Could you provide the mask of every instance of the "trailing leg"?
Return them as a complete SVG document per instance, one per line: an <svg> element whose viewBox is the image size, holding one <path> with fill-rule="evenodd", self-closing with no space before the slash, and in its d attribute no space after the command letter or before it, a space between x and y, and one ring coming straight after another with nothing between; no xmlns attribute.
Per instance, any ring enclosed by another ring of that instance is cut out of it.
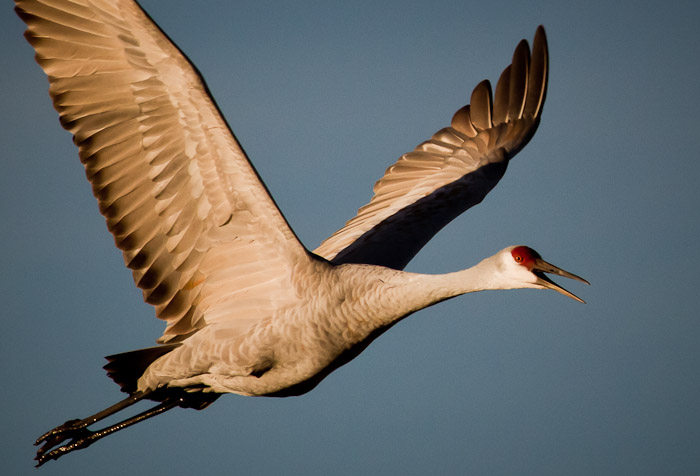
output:
<svg viewBox="0 0 700 476"><path fill-rule="evenodd" d="M81 420L78 419L70 420L59 426L47 432L38 438L34 444L39 445L43 443L42 447L37 450L37 457L40 457L44 452L66 440L74 438L79 435L88 432L87 427L124 409L136 403L146 397L151 392L136 392L136 393L113 405L93 415Z"/></svg>
<svg viewBox="0 0 700 476"><path fill-rule="evenodd" d="M35 445L43 444L38 450L35 458L38 467L50 460L54 460L70 452L87 447L96 441L115 432L160 414L177 406L185 408L203 409L216 400L221 394L197 391L189 391L178 388L162 388L157 390L144 392L136 392L125 399L91 416L81 420L71 420L47 432L36 440ZM161 403L152 408L115 424L96 431L88 430L89 426L133 405L143 399L150 399Z"/></svg>
<svg viewBox="0 0 700 476"><path fill-rule="evenodd" d="M97 414L82 420L72 420L48 432L37 440L36 444L40 444L43 440L44 444L38 451L35 459L38 467L50 460L54 460L72 451L85 448L98 440L115 432L160 414L170 409L185 403L185 397L170 397L158 405L135 416L100 430L94 431L88 430L87 426L131 405L144 398L145 394L130 397ZM70 438L70 442L48 452L48 450Z"/></svg>

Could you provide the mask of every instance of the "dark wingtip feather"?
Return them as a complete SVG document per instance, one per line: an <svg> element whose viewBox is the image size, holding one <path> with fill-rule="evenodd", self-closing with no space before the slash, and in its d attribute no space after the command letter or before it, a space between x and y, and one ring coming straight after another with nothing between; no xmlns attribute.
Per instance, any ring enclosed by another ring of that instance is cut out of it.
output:
<svg viewBox="0 0 700 476"><path fill-rule="evenodd" d="M497 83L494 95L493 114L492 120L493 124L500 124L506 122L508 117L511 89L511 65L508 65L501 74Z"/></svg>
<svg viewBox="0 0 700 476"><path fill-rule="evenodd" d="M474 127L471 119L470 112L470 105L466 105L461 108L454 114L451 122L451 126L458 131L470 137L474 137L479 133Z"/></svg>
<svg viewBox="0 0 700 476"><path fill-rule="evenodd" d="M511 65L511 75L509 83L510 88L509 93L509 99L507 120L516 120L521 118L523 113L528 92L530 59L530 50L527 40L521 40L514 52Z"/></svg>
<svg viewBox="0 0 700 476"><path fill-rule="evenodd" d="M533 42L532 54L527 40L521 40L514 51L511 64L504 69L496 85L495 93L492 93L490 83L486 80L480 82L472 92L469 109L462 108L455 115L452 126L459 130L470 130L470 127L464 127L464 120L468 119L476 130L484 130L499 124L519 119L526 115L537 117L541 112L545 98L548 72L548 58L547 43L544 29L541 25L537 28Z"/></svg>
<svg viewBox="0 0 700 476"><path fill-rule="evenodd" d="M541 24L537 29L535 35L532 48L532 57L530 63L529 81L527 99L524 110L524 113L535 117L540 115L545 101L548 75L549 63L547 41L544 28Z"/></svg>
<svg viewBox="0 0 700 476"><path fill-rule="evenodd" d="M488 80L484 80L476 86L472 93L470 101L470 114L473 125L478 129L484 130L492 127L492 91L490 83Z"/></svg>

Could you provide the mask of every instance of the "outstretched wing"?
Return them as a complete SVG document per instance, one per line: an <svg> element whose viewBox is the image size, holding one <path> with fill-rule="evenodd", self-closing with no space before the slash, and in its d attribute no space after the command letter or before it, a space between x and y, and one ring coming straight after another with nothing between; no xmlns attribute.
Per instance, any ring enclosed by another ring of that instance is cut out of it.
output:
<svg viewBox="0 0 700 476"><path fill-rule="evenodd" d="M144 298L168 324L160 342L180 340L213 320L235 318L246 320L267 307L274 307L291 296L289 281L290 269L300 260L311 259L281 214L220 113L198 71L137 4L130 0L17 0L16 12L29 25L25 35L36 51L36 59L50 79L50 94L63 126L72 133L100 209ZM236 307L224 313L224 307L234 302Z"/></svg>
<svg viewBox="0 0 700 476"><path fill-rule="evenodd" d="M509 160L530 140L538 126L545 97L548 69L548 53L544 29L541 25L536 31L531 58L527 41L522 40L515 50L511 64L501 74L493 99L489 82L484 80L472 92L470 104L457 111L452 120L451 126L438 131L433 137L399 159L374 186L374 195L368 204L358 210L358 214L313 251L334 263L361 263L381 265L402 270L418 251L443 227L462 212L481 202L504 174Z"/></svg>

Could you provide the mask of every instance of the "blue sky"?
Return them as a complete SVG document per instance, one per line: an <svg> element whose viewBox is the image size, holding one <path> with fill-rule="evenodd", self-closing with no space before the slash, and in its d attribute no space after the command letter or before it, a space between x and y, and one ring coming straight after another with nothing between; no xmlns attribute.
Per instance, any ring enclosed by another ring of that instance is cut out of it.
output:
<svg viewBox="0 0 700 476"><path fill-rule="evenodd" d="M547 28L551 59L550 84L541 126L531 143L513 161L506 176L485 201L442 231L408 266L411 271L437 273L467 267L510 244L529 244L551 262L589 279L592 287L566 284L589 303L584 306L553 292L523 291L487 292L460 297L415 314L381 337L353 362L330 375L316 390L300 398L268 399L225 396L205 411L174 410L41 468L43 475L104 474L264 474L684 475L700 468L700 321L697 310L700 222L699 151L700 62L697 2L311 2L143 1L142 5L200 68L223 112L297 234L312 249L368 200L373 183L396 158L445 125L481 79L496 80L520 38L531 38L538 23ZM0 347L4 433L0 454L8 475L32 474L33 440L52 426L96 411L123 397L101 369L105 355L152 345L164 328L142 300L101 218L68 133L61 129L46 92L47 83L22 35L24 26L7 5L0 17L3 62L0 140L4 148L0 192L4 345Z"/></svg>

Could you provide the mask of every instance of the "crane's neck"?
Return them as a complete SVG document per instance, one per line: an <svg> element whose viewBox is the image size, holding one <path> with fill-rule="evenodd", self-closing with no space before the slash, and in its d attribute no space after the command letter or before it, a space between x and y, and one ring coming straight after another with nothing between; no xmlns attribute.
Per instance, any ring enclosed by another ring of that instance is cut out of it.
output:
<svg viewBox="0 0 700 476"><path fill-rule="evenodd" d="M404 273L406 278L405 291L409 301L416 307L414 311L463 294L485 290L500 289L508 289L514 287L504 279L497 269L495 257L490 257L470 268L455 272L445 274L433 275Z"/></svg>
<svg viewBox="0 0 700 476"><path fill-rule="evenodd" d="M343 314L349 329L359 330L359 341L376 329L385 327L414 312L442 301L467 293L490 289L506 289L514 287L503 280L497 270L497 260L492 257L484 260L475 266L461 271L438 275L417 274L376 267L356 268L352 273L356 279L354 289L365 288L356 294L358 300L350 299L349 306Z"/></svg>

